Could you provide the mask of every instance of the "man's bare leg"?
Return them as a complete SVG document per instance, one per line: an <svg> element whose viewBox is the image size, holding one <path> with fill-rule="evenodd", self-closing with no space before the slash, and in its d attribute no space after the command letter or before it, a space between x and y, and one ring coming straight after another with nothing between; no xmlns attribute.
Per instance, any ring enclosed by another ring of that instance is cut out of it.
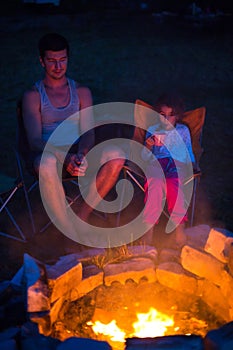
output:
<svg viewBox="0 0 233 350"><path fill-rule="evenodd" d="M66 200L65 194L62 182L58 175L57 160L55 156L50 153L44 153L42 159L37 159L35 163L35 168L38 173L39 169L40 179L40 189L44 205L46 209L50 214L50 217L55 219L53 220L58 223L60 230L65 233L72 236L75 231L74 227L69 217L67 209Z"/></svg>
<svg viewBox="0 0 233 350"><path fill-rule="evenodd" d="M103 164L97 175L96 179L95 181L95 177L91 182L88 193L84 202L78 214L78 215L82 220L86 221L93 210L100 202L102 197L103 199L117 182L120 172L125 162L125 156L122 150L118 148L114 147L114 148L104 151L101 160L101 164ZM96 194L96 189L99 195L98 197ZM91 203L91 206L86 203Z"/></svg>
<svg viewBox="0 0 233 350"><path fill-rule="evenodd" d="M78 238L80 233L84 232L86 228L75 221L72 214L67 206L65 194L62 182L58 175L58 165L56 157L50 153L45 153L40 164L38 158L36 167L40 172L40 188L45 208L49 212L49 216L59 229L62 232L73 240L74 236ZM87 196L88 202L93 205L90 206L85 202L81 208L79 216L82 220L86 221L88 217L93 210L112 188L116 183L120 172L125 161L123 152L115 150L115 151L112 150L103 154L101 158L101 164L103 164L97 176L97 178L92 181L89 187L89 191ZM99 195L98 197L96 194L96 189Z"/></svg>

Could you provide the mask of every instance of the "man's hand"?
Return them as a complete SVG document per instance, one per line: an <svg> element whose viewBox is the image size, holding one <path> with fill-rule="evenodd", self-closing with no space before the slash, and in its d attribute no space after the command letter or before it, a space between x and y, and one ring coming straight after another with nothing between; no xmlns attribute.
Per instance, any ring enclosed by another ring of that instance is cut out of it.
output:
<svg viewBox="0 0 233 350"><path fill-rule="evenodd" d="M86 158L82 155L70 154L68 154L64 163L67 171L73 176L85 176L86 168L87 170L88 164Z"/></svg>

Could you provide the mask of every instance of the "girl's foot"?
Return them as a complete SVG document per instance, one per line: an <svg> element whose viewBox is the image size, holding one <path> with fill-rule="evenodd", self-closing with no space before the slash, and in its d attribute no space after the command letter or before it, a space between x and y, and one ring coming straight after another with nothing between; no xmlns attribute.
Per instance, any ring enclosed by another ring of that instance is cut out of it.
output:
<svg viewBox="0 0 233 350"><path fill-rule="evenodd" d="M175 240L177 247L182 248L186 243L187 239L184 229L184 224L180 224L180 226L179 224L175 230Z"/></svg>

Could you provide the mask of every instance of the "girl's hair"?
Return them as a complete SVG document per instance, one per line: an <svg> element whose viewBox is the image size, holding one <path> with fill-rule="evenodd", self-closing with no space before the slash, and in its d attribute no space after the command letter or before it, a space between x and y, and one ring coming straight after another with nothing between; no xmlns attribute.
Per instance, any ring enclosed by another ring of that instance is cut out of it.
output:
<svg viewBox="0 0 233 350"><path fill-rule="evenodd" d="M45 51L51 50L52 51L60 51L66 49L67 51L67 55L69 55L69 46L68 42L65 37L57 33L48 33L41 37L38 43L39 55L40 53L41 58L44 58L45 54Z"/></svg>
<svg viewBox="0 0 233 350"><path fill-rule="evenodd" d="M185 110L185 107L183 99L177 94L173 92L168 92L170 93L164 93L159 96L156 101L154 105L155 110L159 113L161 111L161 107L166 105L167 106L171 108L172 108L172 112L177 118L179 120L181 119Z"/></svg>

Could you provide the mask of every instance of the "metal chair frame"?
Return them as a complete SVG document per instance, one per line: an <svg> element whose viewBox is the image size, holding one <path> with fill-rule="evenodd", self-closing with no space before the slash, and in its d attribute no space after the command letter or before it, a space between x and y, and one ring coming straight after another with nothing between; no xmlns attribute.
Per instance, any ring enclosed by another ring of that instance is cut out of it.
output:
<svg viewBox="0 0 233 350"><path fill-rule="evenodd" d="M24 160L21 153L19 149L16 149L15 152L19 173L23 183L26 183L25 176L26 178L26 172L30 174L33 179L33 183L28 186L29 187L24 186L25 197L27 198L28 206L29 208L30 206L30 213L29 211L32 226L33 230L33 233L40 232L38 233L43 233L52 223L51 219L41 228L37 229L36 227L34 218L32 210L32 206L30 202L29 195L35 188L38 188L39 184L39 180L37 174L32 172L28 171L24 165ZM69 182L76 186L78 188L80 188L80 184L78 182L78 178L76 177L68 176L61 179L63 183ZM66 195L66 198L68 202L68 206L72 206L80 197L81 195L79 190L79 193L77 194L73 197Z"/></svg>
<svg viewBox="0 0 233 350"><path fill-rule="evenodd" d="M12 232L12 234L0 231L1 236L16 240L22 242L26 242L27 238L25 233L19 225L16 220L14 214L13 216L12 210L9 209L8 205L10 201L12 201L14 196L19 189L23 190L29 216L31 224L33 235L35 232L34 221L32 215L31 205L29 200L27 191L25 185L25 184L21 176L19 176L14 182L13 186L7 190L3 191L0 196L0 201L1 205L0 209L0 213L4 211L6 212L10 220L13 224L17 231L18 235L19 236L15 236ZM3 199L3 195L4 197L6 196L7 197Z"/></svg>

